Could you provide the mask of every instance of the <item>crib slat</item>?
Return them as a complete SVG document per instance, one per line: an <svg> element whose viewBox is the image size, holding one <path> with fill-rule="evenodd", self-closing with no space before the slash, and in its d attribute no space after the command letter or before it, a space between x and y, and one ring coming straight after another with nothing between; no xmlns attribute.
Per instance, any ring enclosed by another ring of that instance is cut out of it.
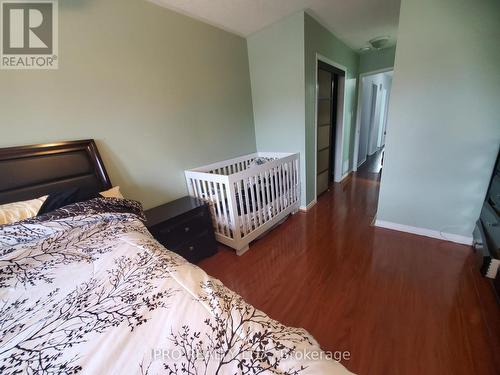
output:
<svg viewBox="0 0 500 375"><path fill-rule="evenodd" d="M243 190L245 197L245 204L243 212L245 212L246 219L248 224L247 231L246 235L247 234L251 232L252 224L250 217L250 212L249 195L247 187L247 181L245 178L244 183L244 190Z"/></svg>
<svg viewBox="0 0 500 375"><path fill-rule="evenodd" d="M264 202L263 185L264 181L263 180L262 173L259 173L257 177L258 183L257 197L259 208L260 220L262 224L266 222L265 213Z"/></svg>
<svg viewBox="0 0 500 375"><path fill-rule="evenodd" d="M284 190L284 195L285 207L288 208L290 204L289 196L288 175L289 175L287 171L288 170L286 162L284 165L283 163L283 170Z"/></svg>
<svg viewBox="0 0 500 375"><path fill-rule="evenodd" d="M235 191L237 192L240 211L238 212L237 207L235 210L235 215L239 215L241 219L242 225L242 229L243 235L247 235L247 226L248 228L247 218L245 214L244 213L244 204L242 195L243 193L243 180L238 180L235 184Z"/></svg>
<svg viewBox="0 0 500 375"><path fill-rule="evenodd" d="M226 199L228 199L227 195L226 186L225 184L220 184L221 188L222 200L221 198L223 212L224 224L224 234L229 237L230 237L230 223L228 219L228 215L227 208Z"/></svg>
<svg viewBox="0 0 500 375"><path fill-rule="evenodd" d="M209 181L205 181L206 185L206 189L208 193L208 197L210 201L209 207L210 209L211 214L214 219L212 225L213 223L214 228L218 233L219 231L219 227L218 216L216 210L216 208L213 195L213 183Z"/></svg>
<svg viewBox="0 0 500 375"><path fill-rule="evenodd" d="M283 169L284 189L284 195L285 207L288 208L290 204L289 196L289 192L288 177L289 176L288 172L287 163L283 164Z"/></svg>
<svg viewBox="0 0 500 375"><path fill-rule="evenodd" d="M207 180L209 195L211 203L210 205L212 210L213 225L217 233L221 232L220 231L219 214L217 205L217 201L215 197L215 192L214 183L212 182L208 182Z"/></svg>
<svg viewBox="0 0 500 375"><path fill-rule="evenodd" d="M277 191L277 184L276 169L272 167L271 171L272 175L271 176L271 188L272 198L273 214L277 216L278 210Z"/></svg>
<svg viewBox="0 0 500 375"><path fill-rule="evenodd" d="M220 183L214 183L214 192L217 208L218 213L217 218L218 225L220 234L224 235L224 234L223 211L220 199Z"/></svg>
<svg viewBox="0 0 500 375"><path fill-rule="evenodd" d="M300 172L299 160L296 160L294 164L295 164L295 177L296 195L296 200L299 201L300 201L301 197L301 190L300 192L301 187L300 183L300 179L299 170Z"/></svg>
<svg viewBox="0 0 500 375"><path fill-rule="evenodd" d="M262 211L263 211L261 203L261 181L260 174L258 174L254 176L255 184L255 188L257 211L257 215L259 223L260 226L264 223L264 219L262 216Z"/></svg>
<svg viewBox="0 0 500 375"><path fill-rule="evenodd" d="M291 187L292 189L291 180L291 163L286 162L288 163L285 164L286 170L286 181L287 195L286 193L287 201L287 206L289 206L292 204Z"/></svg>
<svg viewBox="0 0 500 375"><path fill-rule="evenodd" d="M257 223L257 227L258 226L262 225L260 206L259 192L259 188L258 175L255 175L251 178L253 179L254 187L253 189L255 197L255 206L254 211Z"/></svg>
<svg viewBox="0 0 500 375"><path fill-rule="evenodd" d="M277 166L275 169L275 175L276 193L276 197L277 213L280 213L282 209L281 205L280 182L279 173L279 169Z"/></svg>
<svg viewBox="0 0 500 375"><path fill-rule="evenodd" d="M222 217L221 215L222 222L222 232L226 237L228 234L228 225L227 214L226 199L226 195L224 191L224 184L219 184L219 199L221 206Z"/></svg>
<svg viewBox="0 0 500 375"><path fill-rule="evenodd" d="M271 184L270 180L270 171L264 171L265 180L266 196L266 209L268 217L269 221L273 216L271 200L270 188Z"/></svg>
<svg viewBox="0 0 500 375"><path fill-rule="evenodd" d="M190 180L192 192L195 197L199 197L198 196L196 188L196 180L192 178Z"/></svg>
<svg viewBox="0 0 500 375"><path fill-rule="evenodd" d="M262 190L261 188L262 195L263 215L266 222L270 219L269 214L267 199L267 185L266 174L264 170L261 175L262 177Z"/></svg>
<svg viewBox="0 0 500 375"><path fill-rule="evenodd" d="M282 194L283 210L287 208L287 202L286 195L287 191L286 186L285 165L286 164L281 164L283 165L280 165L281 172L280 177L281 175L281 184Z"/></svg>
<svg viewBox="0 0 500 375"><path fill-rule="evenodd" d="M214 204L215 212L216 210L217 214L215 217L215 220L217 224L217 233L222 233L222 227L220 221L220 220L222 213L220 207L219 199L217 191L218 191L218 183L214 182L212 182L212 187L213 191L212 193L212 197Z"/></svg>
<svg viewBox="0 0 500 375"><path fill-rule="evenodd" d="M298 191L296 175L296 167L295 162L292 163L293 171L293 177L294 195L294 203L298 202L297 201Z"/></svg>
<svg viewBox="0 0 500 375"><path fill-rule="evenodd" d="M205 200L206 198L206 193L204 187L204 181L202 180L197 180L199 181L200 193L201 196L200 196L202 200Z"/></svg>
<svg viewBox="0 0 500 375"><path fill-rule="evenodd" d="M289 204L289 197L288 195L289 191L288 184L288 180L287 165L285 162L283 165L283 184L284 192L283 196L285 207L288 208Z"/></svg>
<svg viewBox="0 0 500 375"><path fill-rule="evenodd" d="M196 183L196 179L191 179L191 184L193 191L194 196L197 197L198 197L198 195Z"/></svg>
<svg viewBox="0 0 500 375"><path fill-rule="evenodd" d="M287 191L288 193L287 187L287 183L286 168L286 164L282 164L281 168L282 188L282 193L283 209L286 209L288 206Z"/></svg>
<svg viewBox="0 0 500 375"><path fill-rule="evenodd" d="M224 234L222 216L222 210L219 195L220 184L214 182L214 196L216 204L217 210L217 218L216 218L218 226L218 231L220 234Z"/></svg>
<svg viewBox="0 0 500 375"><path fill-rule="evenodd" d="M281 174L280 172L281 182L282 200L283 206L283 210L287 208L286 193L286 189L285 170L285 166L283 163L281 166L280 164Z"/></svg>
<svg viewBox="0 0 500 375"><path fill-rule="evenodd" d="M251 206L251 215L253 219L252 224L253 222L252 229L255 229L259 224L258 222L256 208L257 210L255 196L254 190L255 192L255 182L253 181L253 177L255 176L249 176L248 179L250 188Z"/></svg>
<svg viewBox="0 0 500 375"><path fill-rule="evenodd" d="M195 180L196 186L197 197L201 199L202 197L200 185L200 180L197 179Z"/></svg>

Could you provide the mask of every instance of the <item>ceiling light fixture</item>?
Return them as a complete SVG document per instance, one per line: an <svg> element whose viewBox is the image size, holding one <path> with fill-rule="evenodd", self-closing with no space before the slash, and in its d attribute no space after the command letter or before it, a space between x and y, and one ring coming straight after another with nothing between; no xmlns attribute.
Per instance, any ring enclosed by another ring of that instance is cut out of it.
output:
<svg viewBox="0 0 500 375"><path fill-rule="evenodd" d="M370 51L372 48L370 46L366 46L361 48L358 50L362 53Z"/></svg>
<svg viewBox="0 0 500 375"><path fill-rule="evenodd" d="M381 37L377 37L370 40L369 41L370 44L373 48L378 49L384 48L388 43L390 38L388 37L390 36L379 36Z"/></svg>

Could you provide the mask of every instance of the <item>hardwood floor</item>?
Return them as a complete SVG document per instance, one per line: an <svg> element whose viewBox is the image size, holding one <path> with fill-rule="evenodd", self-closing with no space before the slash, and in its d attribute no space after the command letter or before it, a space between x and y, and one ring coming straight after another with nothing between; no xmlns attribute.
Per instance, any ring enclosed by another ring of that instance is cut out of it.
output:
<svg viewBox="0 0 500 375"><path fill-rule="evenodd" d="M366 174L378 174L378 176L371 176L380 178L380 172L383 166L383 162L384 148L381 148L372 155L367 157L365 161L358 169L358 176L366 176Z"/></svg>
<svg viewBox="0 0 500 375"><path fill-rule="evenodd" d="M336 184L318 199L318 204L307 213L298 213L261 239L252 244L248 253L238 258L231 249L222 247L217 254L199 264L207 273L218 278L256 307L285 324L305 328L315 337L325 351L350 351L350 359L342 363L357 374L410 375L487 375L500 373L500 308L487 281L479 276L471 248L461 245L370 226L376 211L378 192L377 174L359 172L341 184Z"/></svg>

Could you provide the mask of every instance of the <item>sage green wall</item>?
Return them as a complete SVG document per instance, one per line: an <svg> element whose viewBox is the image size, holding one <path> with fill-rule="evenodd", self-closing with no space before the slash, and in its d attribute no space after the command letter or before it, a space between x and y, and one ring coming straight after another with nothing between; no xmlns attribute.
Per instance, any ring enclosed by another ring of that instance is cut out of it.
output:
<svg viewBox="0 0 500 375"><path fill-rule="evenodd" d="M127 196L141 201L148 207L186 194L183 171L189 168L256 151L246 41L242 38L165 9L144 0L109 0L103 1L73 0L59 2L59 38L60 52L59 71L0 71L0 147L73 139L95 138L114 184L120 185Z"/></svg>
<svg viewBox="0 0 500 375"><path fill-rule="evenodd" d="M302 204L305 204L305 149L304 136L305 132L304 81L304 12L299 12L250 36L247 40L251 80L257 150L262 151L291 152L301 152L301 160Z"/></svg>
<svg viewBox="0 0 500 375"><path fill-rule="evenodd" d="M316 123L315 119L316 55L318 53L346 67L348 71L346 82L346 96L344 118L346 125L343 154L345 173L350 167L351 157L354 141L356 93L356 79L358 72L359 56L311 17L302 11L295 14L267 28L248 37L248 46L257 149L263 151L301 152L302 206L309 204L315 197L315 145Z"/></svg>
<svg viewBox="0 0 500 375"><path fill-rule="evenodd" d="M402 0L394 74L385 155L377 219L386 221L469 237L479 214L500 142L500 71L498 67L500 59L500 2L496 0L477 0L472 3L468 0Z"/></svg>
<svg viewBox="0 0 500 375"><path fill-rule="evenodd" d="M396 46L391 47L379 50L375 50L363 53L360 55L359 68L359 72L360 74L379 70L388 68L392 68L394 65L396 49Z"/></svg>
<svg viewBox="0 0 500 375"><path fill-rule="evenodd" d="M345 128L343 144L343 174L351 168L354 143L355 119L357 96L357 82L359 55L338 39L330 32L309 15L305 13L305 114L306 118L305 125L306 170L307 176L306 199L308 204L315 198L315 151L316 124L315 113L316 73L316 54L319 54L347 68L347 73L345 87L345 93L344 120Z"/></svg>

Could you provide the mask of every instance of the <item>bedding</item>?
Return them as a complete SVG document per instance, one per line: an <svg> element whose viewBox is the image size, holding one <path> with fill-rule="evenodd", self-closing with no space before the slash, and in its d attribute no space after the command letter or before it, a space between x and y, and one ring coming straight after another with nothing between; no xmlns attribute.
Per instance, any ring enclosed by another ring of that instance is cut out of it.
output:
<svg viewBox="0 0 500 375"><path fill-rule="evenodd" d="M68 189L51 192L47 197L42 205L39 210L36 216L40 216L51 212L59 208L69 205L73 203L85 201L94 198L99 197L98 192L92 189L74 188L70 188Z"/></svg>
<svg viewBox="0 0 500 375"><path fill-rule="evenodd" d="M119 185L101 192L93 189L78 188L71 188L59 191L54 191L48 195L39 209L36 216L39 216L50 212L68 205L74 203L90 200L90 199L99 197L114 198L124 198L120 191Z"/></svg>
<svg viewBox="0 0 500 375"><path fill-rule="evenodd" d="M0 373L57 374L274 374L350 374L347 370L325 353L305 330L284 326L250 305L220 282L174 253L167 250L152 238L143 223L144 217L140 204L129 200L113 198L95 198L87 201L75 203L40 216L0 227Z"/></svg>
<svg viewBox="0 0 500 375"><path fill-rule="evenodd" d="M42 206L47 198L47 196L43 196L35 199L23 201L4 204L0 206L0 225L8 224L12 223L36 216Z"/></svg>
<svg viewBox="0 0 500 375"><path fill-rule="evenodd" d="M119 186L115 186L110 189L103 191L99 193L102 197L115 198L119 198L123 199L124 197L121 192Z"/></svg>

